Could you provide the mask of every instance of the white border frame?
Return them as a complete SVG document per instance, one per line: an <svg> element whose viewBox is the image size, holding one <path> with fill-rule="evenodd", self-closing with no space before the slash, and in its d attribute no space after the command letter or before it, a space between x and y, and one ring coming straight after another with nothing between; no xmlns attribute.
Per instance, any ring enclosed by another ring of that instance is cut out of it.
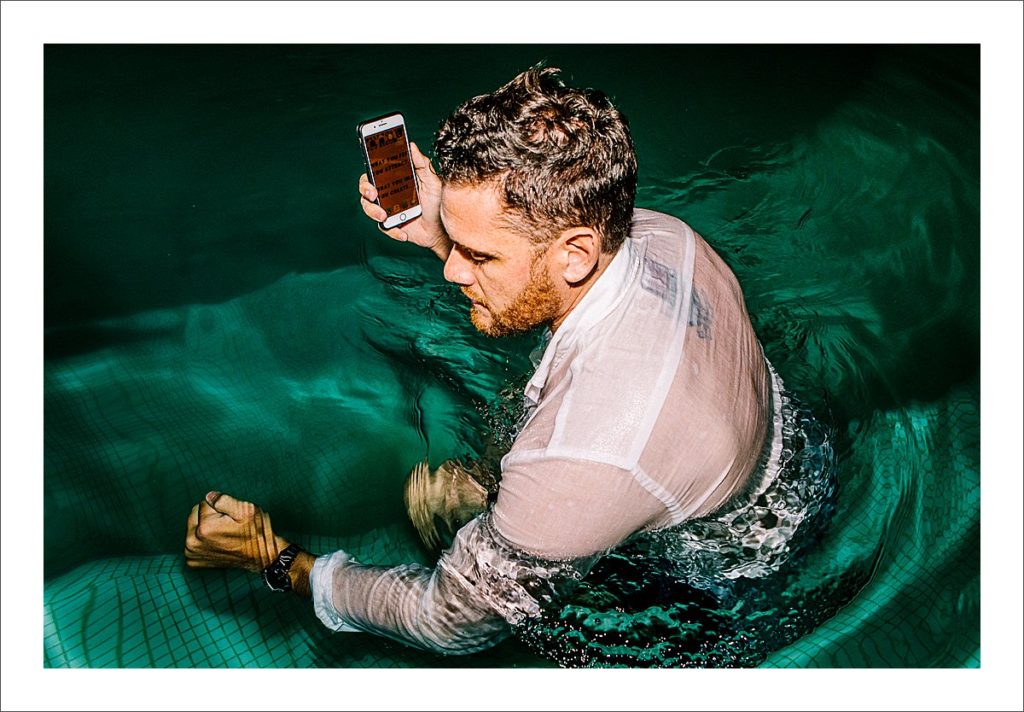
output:
<svg viewBox="0 0 1024 712"><path fill-rule="evenodd" d="M2 281L2 561L2 709L298 709L314 707L364 709L628 709L1022 709L1022 566L1020 558L1022 390L1022 136L1022 4L1015 2L748 2L458 3L384 2L410 19L394 25L386 42L625 43L980 43L982 60L982 668L978 670L527 671L519 670L83 671L42 669L42 72L42 44L126 42L363 43L367 36L359 19L373 3L3 2L2 7Z"/></svg>

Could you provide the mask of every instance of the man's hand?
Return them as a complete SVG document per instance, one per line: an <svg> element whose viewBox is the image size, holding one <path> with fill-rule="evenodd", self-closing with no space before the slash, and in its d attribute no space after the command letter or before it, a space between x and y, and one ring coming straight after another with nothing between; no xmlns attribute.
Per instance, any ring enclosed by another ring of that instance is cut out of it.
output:
<svg viewBox="0 0 1024 712"><path fill-rule="evenodd" d="M400 241L412 243L431 250L443 260L447 258L451 245L440 219L440 206L441 182L428 158L422 154L415 143L411 143L410 147L413 163L419 183L419 196L422 212L420 216L400 226L382 231L391 238ZM364 172L359 179L360 204L365 214L379 223L384 221L388 215L384 209L372 201L377 197L377 192Z"/></svg>
<svg viewBox="0 0 1024 712"><path fill-rule="evenodd" d="M188 519L185 547L186 565L192 568L240 568L252 571L260 571L272 562L289 543L273 534L269 515L252 503L238 500L229 495L217 492L209 492L204 500L191 509Z"/></svg>

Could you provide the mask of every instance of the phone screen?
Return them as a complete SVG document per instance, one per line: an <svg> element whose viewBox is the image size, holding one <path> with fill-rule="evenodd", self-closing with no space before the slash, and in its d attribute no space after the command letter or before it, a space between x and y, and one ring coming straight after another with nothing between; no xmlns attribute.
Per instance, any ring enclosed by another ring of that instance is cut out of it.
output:
<svg viewBox="0 0 1024 712"><path fill-rule="evenodd" d="M366 136L364 139L373 181L378 193L378 201L389 217L418 204L416 185L411 166L408 143L406 139L404 124Z"/></svg>

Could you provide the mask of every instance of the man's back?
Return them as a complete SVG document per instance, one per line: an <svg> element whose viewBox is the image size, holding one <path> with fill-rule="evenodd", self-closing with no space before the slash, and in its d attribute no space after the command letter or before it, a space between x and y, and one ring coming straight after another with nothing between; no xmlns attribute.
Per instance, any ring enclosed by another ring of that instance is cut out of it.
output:
<svg viewBox="0 0 1024 712"><path fill-rule="evenodd" d="M669 216L638 209L632 234L591 292L553 336L525 395L534 406L511 452L503 461L502 489L494 510L496 529L523 549L550 556L577 556L608 548L639 529L665 527L715 510L743 488L766 446L772 390L761 347L752 329L737 280L715 252L683 222Z"/></svg>
<svg viewBox="0 0 1024 712"><path fill-rule="evenodd" d="M653 433L642 462L651 461L650 469L666 472L666 486L680 500L684 518L699 517L714 511L745 486L771 435L771 381L762 348L752 328L740 287L731 270L702 238L695 234L694 276L687 337L683 357L666 401L661 424ZM679 522L667 515L652 525L657 528Z"/></svg>

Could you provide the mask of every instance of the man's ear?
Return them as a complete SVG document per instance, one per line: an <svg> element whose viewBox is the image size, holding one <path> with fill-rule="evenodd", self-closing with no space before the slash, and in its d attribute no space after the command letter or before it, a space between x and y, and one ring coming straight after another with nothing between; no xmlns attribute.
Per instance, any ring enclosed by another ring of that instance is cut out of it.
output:
<svg viewBox="0 0 1024 712"><path fill-rule="evenodd" d="M561 233L558 239L563 276L567 283L574 285L583 281L592 273L598 263L601 250L601 239L599 234L590 227L573 227L565 230Z"/></svg>

